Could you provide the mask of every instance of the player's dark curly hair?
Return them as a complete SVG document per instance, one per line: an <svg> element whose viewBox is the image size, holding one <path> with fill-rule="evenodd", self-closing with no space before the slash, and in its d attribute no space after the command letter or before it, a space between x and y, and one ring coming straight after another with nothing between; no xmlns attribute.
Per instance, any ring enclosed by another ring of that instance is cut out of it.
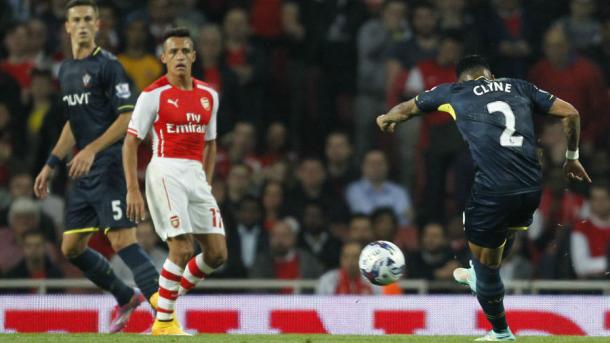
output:
<svg viewBox="0 0 610 343"><path fill-rule="evenodd" d="M97 16L99 10L97 5L95 1L93 0L72 0L67 3L65 7L65 8L66 13L70 8L78 6L89 6L93 8Z"/></svg>
<svg viewBox="0 0 610 343"><path fill-rule="evenodd" d="M163 35L163 40L161 41L165 42L168 38L175 37L183 37L192 39L190 32L186 27L173 27L166 30Z"/></svg>
<svg viewBox="0 0 610 343"><path fill-rule="evenodd" d="M456 73L458 77L465 72L475 69L485 69L490 70L489 64L483 56L479 55L467 55L461 59L458 63L456 67Z"/></svg>

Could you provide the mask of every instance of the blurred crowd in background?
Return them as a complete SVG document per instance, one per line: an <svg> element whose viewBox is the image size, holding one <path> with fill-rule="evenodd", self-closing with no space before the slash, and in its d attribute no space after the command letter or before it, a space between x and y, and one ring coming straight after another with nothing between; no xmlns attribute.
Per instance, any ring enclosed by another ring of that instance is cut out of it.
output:
<svg viewBox="0 0 610 343"><path fill-rule="evenodd" d="M217 165L212 190L221 208L229 247L229 260L214 278L320 279L317 292L327 294L401 292L376 289L360 279L357 262L361 247L372 240L392 240L406 252L408 279L450 280L453 268L467 263L468 255L461 217L475 172L466 147L449 115L435 112L402 125L393 136L377 132L374 119L394 105L440 83L456 81L454 65L463 54L480 53L488 57L495 77L523 78L575 105L581 116L581 158L594 184L567 184L561 171L566 145L561 122L540 116L535 117L544 176L542 201L528 232L522 233L501 272L504 279L607 279L610 236L610 134L610 2L601 0L441 0L427 1L383 0L328 0L320 1L270 0L119 0L98 2L100 22L97 43L117 56L138 89L143 89L165 72L158 59L163 30L178 25L189 27L198 56L192 74L216 88L221 95ZM64 168L57 170L49 199L34 200L32 182L54 145L66 118L57 95L57 72L62 61L71 57L70 43L63 26L65 0L1 0L0 36L2 40L0 73L0 276L7 278L41 278L80 277L80 273L57 253L63 230L64 195L70 183ZM149 221L139 224L138 239L159 267L167 254ZM90 242L128 279L131 273L113 253L102 233ZM142 145L139 165L142 179L151 148Z"/></svg>

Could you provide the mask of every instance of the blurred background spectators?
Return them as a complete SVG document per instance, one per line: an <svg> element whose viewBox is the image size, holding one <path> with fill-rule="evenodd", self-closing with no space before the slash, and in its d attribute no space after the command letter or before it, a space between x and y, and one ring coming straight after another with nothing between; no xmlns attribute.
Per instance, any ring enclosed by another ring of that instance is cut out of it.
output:
<svg viewBox="0 0 610 343"><path fill-rule="evenodd" d="M453 268L469 260L460 218L474 172L466 146L446 113L432 113L400 127L397 135L380 135L373 120L392 106L440 83L455 81L454 64L463 54L482 53L490 59L495 76L524 78L574 104L582 115L581 158L594 180L593 186L565 183L561 170L566 144L560 123L541 116L535 117L543 169L543 196L531 229L520 235L502 273L506 279L607 279L610 235L610 134L610 2L602 0L361 0L296 1L292 0L148 0L128 1L100 0L99 46L114 52L140 90L165 72L158 60L162 32L172 25L185 25L191 30L198 53L193 75L220 91L219 147L213 192L221 206L230 252L228 263L213 277L294 279L321 277L317 292L325 294L386 293L361 281L356 265L359 248L375 239L394 241L407 254L407 277L434 280L449 280ZM63 195L70 182L59 168L52 185L53 196L40 202L32 197L32 175L40 169L59 134L66 117L57 95L56 73L60 64L72 54L63 27L65 0L18 1L0 0L0 197L0 276L33 278L79 276L57 252L63 225ZM156 262L163 260L165 246L157 240L151 222L141 223L138 238ZM90 243L109 257L113 255L103 234ZM145 143L140 153L141 177L150 154Z"/></svg>

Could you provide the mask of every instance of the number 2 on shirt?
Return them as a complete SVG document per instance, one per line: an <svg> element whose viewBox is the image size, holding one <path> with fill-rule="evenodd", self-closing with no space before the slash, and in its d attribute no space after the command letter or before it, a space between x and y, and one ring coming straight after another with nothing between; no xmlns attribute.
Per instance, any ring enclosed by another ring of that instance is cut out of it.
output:
<svg viewBox="0 0 610 343"><path fill-rule="evenodd" d="M490 114L497 112L499 112L503 114L505 118L505 129L500 137L500 145L506 147L521 147L523 143L523 136L514 135L516 130L515 127L515 117L514 113L510 107L506 102L500 101L495 101L487 104L487 109Z"/></svg>

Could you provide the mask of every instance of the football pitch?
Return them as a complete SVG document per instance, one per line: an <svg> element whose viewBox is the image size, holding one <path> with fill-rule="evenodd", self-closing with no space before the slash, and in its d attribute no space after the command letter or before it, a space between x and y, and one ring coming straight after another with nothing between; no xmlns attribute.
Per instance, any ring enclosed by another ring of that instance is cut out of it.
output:
<svg viewBox="0 0 610 343"><path fill-rule="evenodd" d="M0 342L28 342L44 343L48 342L77 343L85 342L89 343L122 342L133 343L166 342L202 342L225 343L344 343L365 343L372 342L376 343L405 342L472 342L475 336L412 336L404 335L370 336L330 335L294 335L290 334L276 335L236 335L206 334L189 337L166 336L162 337L152 337L148 335L122 334L113 335L105 334L0 334ZM608 342L608 337L553 336L518 336L517 342L601 342Z"/></svg>

